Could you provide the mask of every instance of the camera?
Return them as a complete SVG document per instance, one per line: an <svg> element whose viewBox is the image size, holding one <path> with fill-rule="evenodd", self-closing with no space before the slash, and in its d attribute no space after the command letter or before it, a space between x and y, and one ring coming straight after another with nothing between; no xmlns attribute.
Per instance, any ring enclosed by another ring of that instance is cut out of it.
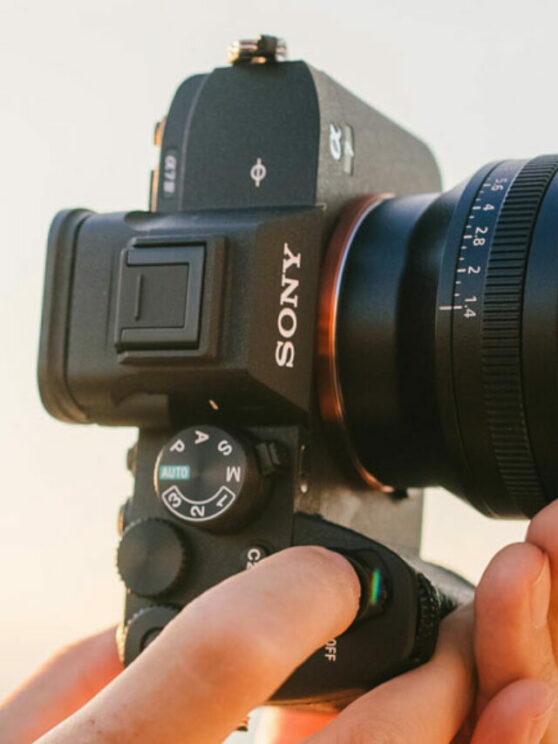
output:
<svg viewBox="0 0 558 744"><path fill-rule="evenodd" d="M423 143L305 62L285 61L285 44L272 36L234 44L230 66L188 78L177 90L166 118L155 129L160 161L151 178L149 211L99 215L82 208L57 214L49 233L39 359L39 387L46 410L63 421L139 427L139 443L127 454L135 491L119 510L118 569L126 587L125 613L119 636L121 657L130 664L186 604L211 586L290 545L321 545L343 553L356 569L362 588L358 617L348 631L311 656L276 692L270 702L342 705L357 694L429 659L435 646L440 619L472 592L463 579L419 560L421 489L440 484L492 517L530 517L552 499L558 477L554 456L557 442L556 335L558 252L553 250L558 156L492 163L449 192L442 193L436 161Z"/></svg>

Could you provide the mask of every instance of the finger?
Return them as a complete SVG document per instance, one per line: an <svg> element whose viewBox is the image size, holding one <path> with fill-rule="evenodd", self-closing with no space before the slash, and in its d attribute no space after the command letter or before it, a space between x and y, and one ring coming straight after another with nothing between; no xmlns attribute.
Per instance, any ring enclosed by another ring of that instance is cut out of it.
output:
<svg viewBox="0 0 558 744"><path fill-rule="evenodd" d="M515 680L531 678L556 683L556 673L550 637L547 624L547 616L550 597L550 571L547 557L539 548L529 544L513 544L500 551L487 568L476 591L475 600L476 619L475 650L479 681L479 711L500 691Z"/></svg>
<svg viewBox="0 0 558 744"><path fill-rule="evenodd" d="M123 670L118 658L115 637L115 628L111 628L78 642L61 651L41 668L0 704L0 744L14 743L25 744L33 741L78 709Z"/></svg>
<svg viewBox="0 0 558 744"><path fill-rule="evenodd" d="M527 532L526 541L538 547L548 555L552 579L549 613L549 627L554 649L558 654L558 542L556 538L558 531L558 501L554 501L548 506L536 515L530 524Z"/></svg>
<svg viewBox="0 0 558 744"><path fill-rule="evenodd" d="M549 724L554 706L554 692L546 683L535 680L520 680L503 689L488 704L476 726L471 744L540 744Z"/></svg>
<svg viewBox="0 0 558 744"><path fill-rule="evenodd" d="M427 664L392 680L371 691L350 705L328 726L307 740L306 744L374 744L386 743L395 744L448 744L460 729L472 703L474 691L472 653L472 609L468 607L454 612L443 622L440 638L435 655Z"/></svg>
<svg viewBox="0 0 558 744"><path fill-rule="evenodd" d="M312 712L274 707L263 708L255 739L255 744L296 744L323 728L334 719L337 714L333 713Z"/></svg>
<svg viewBox="0 0 558 744"><path fill-rule="evenodd" d="M305 658L347 628L357 613L360 591L359 581L350 564L338 554L316 547L296 547L271 556L247 572L237 575L210 590L187 606L119 677L83 709L44 740L62 744L66 742L133 741L143 744L207 744L223 741L250 710L264 702Z"/></svg>

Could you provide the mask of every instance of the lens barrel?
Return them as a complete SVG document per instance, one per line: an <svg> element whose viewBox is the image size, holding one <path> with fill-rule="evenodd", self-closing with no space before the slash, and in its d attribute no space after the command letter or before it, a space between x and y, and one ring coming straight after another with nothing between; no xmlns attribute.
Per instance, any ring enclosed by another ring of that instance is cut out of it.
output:
<svg viewBox="0 0 558 744"><path fill-rule="evenodd" d="M488 516L531 517L558 494L558 177L558 156L550 155L527 161L506 161L482 167L469 181L444 194L386 199L371 206L346 244L343 260L339 265L337 308L334 328L336 373L345 429L356 461L369 476L398 489L414 486L441 485L463 497Z"/></svg>

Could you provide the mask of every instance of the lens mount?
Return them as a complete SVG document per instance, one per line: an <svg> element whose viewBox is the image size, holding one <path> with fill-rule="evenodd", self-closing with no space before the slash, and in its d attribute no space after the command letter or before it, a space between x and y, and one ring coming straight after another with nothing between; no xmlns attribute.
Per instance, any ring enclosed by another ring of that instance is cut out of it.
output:
<svg viewBox="0 0 558 744"><path fill-rule="evenodd" d="M318 315L317 371L318 375L318 391L321 414L329 429L334 443L341 445L341 451L347 454L350 461L360 476L372 490L391 492L391 487L383 485L363 464L353 447L345 425L346 421L345 409L339 375L337 350L339 297L343 274L349 250L357 233L366 217L383 201L392 197L392 194L372 194L355 200L347 205L340 218L333 233L323 266Z"/></svg>

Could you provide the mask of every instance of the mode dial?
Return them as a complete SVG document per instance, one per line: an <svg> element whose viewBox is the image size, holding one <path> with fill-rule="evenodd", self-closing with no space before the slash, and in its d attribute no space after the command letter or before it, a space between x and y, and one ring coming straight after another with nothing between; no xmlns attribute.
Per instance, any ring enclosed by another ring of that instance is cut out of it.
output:
<svg viewBox="0 0 558 744"><path fill-rule="evenodd" d="M179 529L169 522L161 519L144 519L133 522L125 529L117 552L117 563L119 572L127 588L139 596L151 598L162 596L170 592L179 582L186 567L187 557L184 539Z"/></svg>
<svg viewBox="0 0 558 744"><path fill-rule="evenodd" d="M246 439L213 426L189 427L178 433L160 452L155 468L155 486L158 496L169 512L179 519L208 530L225 531L240 526L262 506L266 495L266 476L272 473L279 465L276 448L273 444L260 443L255 445Z"/></svg>

